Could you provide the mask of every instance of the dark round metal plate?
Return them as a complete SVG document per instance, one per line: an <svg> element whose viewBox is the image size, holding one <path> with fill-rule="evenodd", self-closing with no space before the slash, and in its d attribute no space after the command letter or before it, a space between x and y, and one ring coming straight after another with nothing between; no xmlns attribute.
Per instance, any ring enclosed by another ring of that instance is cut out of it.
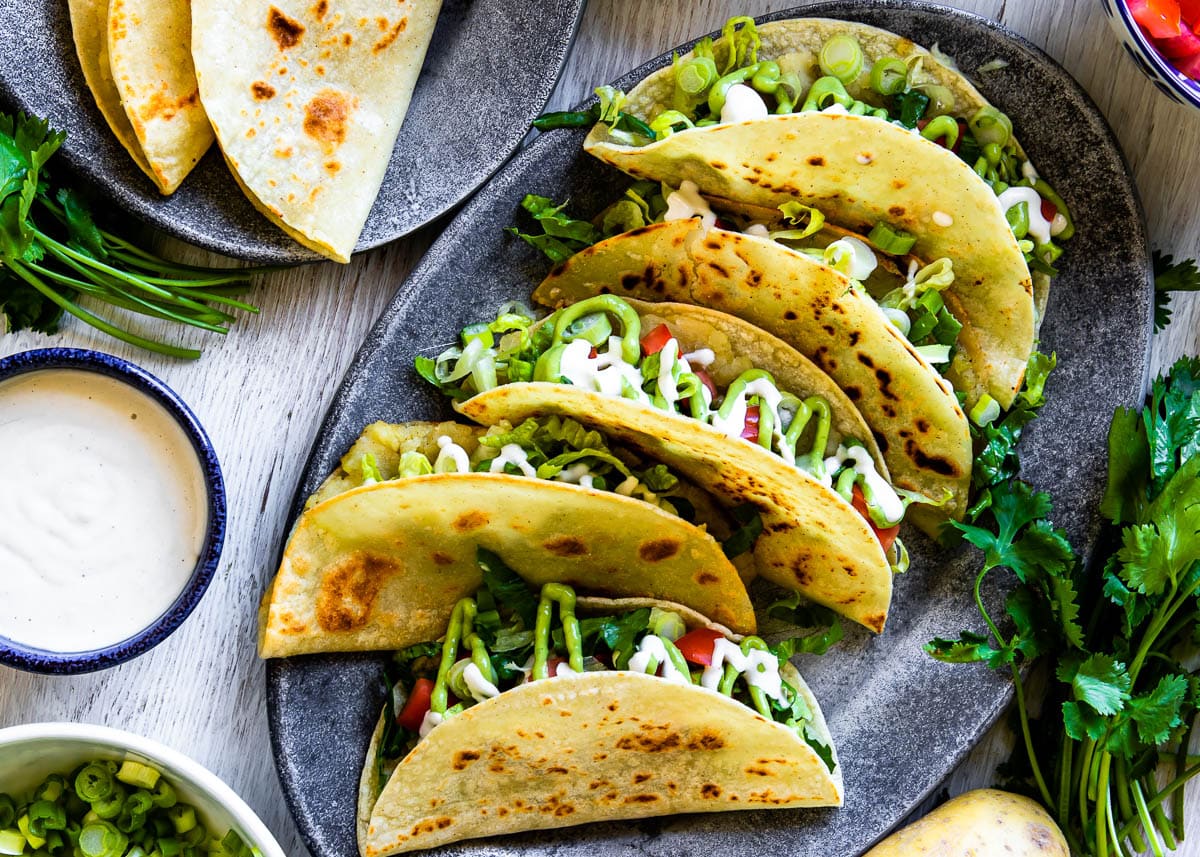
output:
<svg viewBox="0 0 1200 857"><path fill-rule="evenodd" d="M988 99L1012 115L1025 149L1071 207L1077 231L1062 259L1042 333L1041 350L1057 352L1059 364L1047 387L1049 403L1022 440L1023 476L1055 497L1055 520L1087 554L1096 540L1105 472L1107 428L1114 408L1140 402L1148 368L1152 289L1143 216L1127 166L1103 117L1075 81L1041 51L997 24L926 2L825 2L769 17L834 16L881 26L951 54L968 74L993 59L1008 62L1004 69L973 76ZM981 666L946 665L930 659L921 648L932 637L982 627L969 591L981 558L972 548L946 552L910 528L905 535L913 555L912 569L898 581L887 631L877 639L856 631L826 656L797 661L826 713L844 768L847 802L840 810L749 811L593 825L461 843L438 853L575 857L626 854L856 854L870 845L901 819L950 772L1004 709L1012 685ZM499 227L517 221L521 196L530 192L572 201L572 210L590 215L611 199L624 180L580 150L583 133L562 131L543 135L497 175L455 219L402 288L361 348L317 438L297 497L312 491L368 421L446 418L451 410L420 382L411 367L415 353L436 354L468 322L487 318L502 301L527 298L549 264ZM326 656L273 661L267 667L271 733L283 787L305 839L318 857L355 857L355 790L370 732L382 706L381 656ZM667 53L616 82L625 88L672 57ZM1003 592L990 588L985 595L1000 611Z"/></svg>
<svg viewBox="0 0 1200 857"><path fill-rule="evenodd" d="M378 196L355 250L369 250L412 232L460 204L507 160L547 101L564 64L581 16L584 0L445 0L414 94ZM84 81L72 39L67 4L64 0L25 0L0 4L0 95L14 107L50 120L54 128L69 132L59 155L121 208L176 237L210 250L257 263L284 264L318 261L322 257L295 242L256 211L237 186L215 145L174 194L164 198L135 164L108 127Z"/></svg>

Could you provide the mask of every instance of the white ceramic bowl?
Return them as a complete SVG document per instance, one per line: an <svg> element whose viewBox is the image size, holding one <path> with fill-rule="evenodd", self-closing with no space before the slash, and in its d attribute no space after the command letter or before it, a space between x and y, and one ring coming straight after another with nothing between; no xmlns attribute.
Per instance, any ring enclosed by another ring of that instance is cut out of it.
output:
<svg viewBox="0 0 1200 857"><path fill-rule="evenodd" d="M66 773L89 760L106 759L120 761L130 758L157 768L177 791L181 800L195 807L204 824L219 836L232 828L248 843L257 847L264 857L286 857L285 853L259 818L232 789L198 763L178 752L157 742L112 728L84 724L62 723L39 723L0 729L0 792L8 793L19 799L26 796L51 773Z"/></svg>
<svg viewBox="0 0 1200 857"><path fill-rule="evenodd" d="M1175 102L1200 108L1200 84L1192 80L1172 66L1170 61L1159 52L1134 19L1124 0L1101 0L1101 4L1109 20L1112 29L1122 43L1123 48L1139 68L1163 94Z"/></svg>

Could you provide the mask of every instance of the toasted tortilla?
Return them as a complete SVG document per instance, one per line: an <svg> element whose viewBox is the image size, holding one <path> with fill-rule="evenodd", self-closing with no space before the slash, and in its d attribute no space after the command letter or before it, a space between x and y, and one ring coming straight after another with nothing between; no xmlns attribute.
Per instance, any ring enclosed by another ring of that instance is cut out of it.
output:
<svg viewBox="0 0 1200 857"><path fill-rule="evenodd" d="M925 258L950 257L957 275L943 297L964 328L949 376L973 404L985 391L1007 408L1020 388L1035 338L1036 317L1031 274L994 192L972 169L952 152L901 127L874 117L811 111L687 131L638 147L610 138L608 126L598 123L584 143L586 151L631 175L679 186L685 179L695 182L703 193L770 208L794 200L816 207L845 227L864 233L881 221L918 236L914 252ZM800 19L763 24L758 59L771 59L814 80L816 52L828 37L844 31L856 35L865 52L864 75L848 88L852 96L875 102L868 85L870 66L879 56L917 57L929 81L949 88L956 98L954 113L969 116L986 102L965 79L904 38L861 24L821 19ZM652 74L631 91L626 109L647 120L670 106L674 71L669 67Z"/></svg>
<svg viewBox="0 0 1200 857"><path fill-rule="evenodd" d="M113 80L108 51L107 29L108 19L108 0L69 0L69 11L73 39L85 81L95 99L98 108L117 139L128 152L138 167L157 183L157 177L143 154L132 126L121 104L120 95Z"/></svg>
<svg viewBox="0 0 1200 857"><path fill-rule="evenodd" d="M828 373L869 427L875 450L880 451L895 486L920 493L935 501L950 496L942 507L923 507L930 528L948 517L960 518L966 509L972 460L969 426L952 388L931 368L851 279L807 256L768 239L717 229L706 232L696 219L654 224L598 243L555 268L534 293L535 302L558 307L603 292L627 298L676 301L709 307L738 317L785 341Z"/></svg>
<svg viewBox="0 0 1200 857"><path fill-rule="evenodd" d="M646 674L610 671L536 681L508 690L439 725L402 760L380 793L376 772L378 728L369 750L360 786L359 845L363 857L379 857L484 836L679 813L771 808L840 806L844 798L840 765L830 772L815 751L788 727L768 720L736 700L698 686L677 684ZM833 747L823 715L809 688L790 664L780 670L805 698L813 713L812 732L823 744Z"/></svg>
<svg viewBox="0 0 1200 857"><path fill-rule="evenodd" d="M496 473L430 474L362 486L361 454L371 450L384 476L394 476L401 449L436 450L436 436L446 434L472 452L484 430L452 423L396 426L372 425L310 502L291 534L276 577L264 597L260 617L260 655L269 658L328 651L390 650L430 639L442 632L455 602L483 585L475 554L479 545L495 551L535 586L553 579L596 594L659 598L679 603L739 632L753 632L756 621L744 583L716 540L707 531L642 500L562 482Z"/></svg>
<svg viewBox="0 0 1200 857"><path fill-rule="evenodd" d="M244 192L257 208L299 242L336 261L348 262L382 182L440 10L440 0L411 0L398 6L393 0L355 0L333 6L325 0L278 0L275 4L258 0L192 0L193 50L202 97L224 155Z"/></svg>
<svg viewBox="0 0 1200 857"><path fill-rule="evenodd" d="M150 175L164 195L172 194L212 144L214 136L201 102L191 54L191 21L189 0L109 0L107 11L107 49L112 78L133 135L150 170ZM93 88L104 111L103 81ZM121 130L110 120L119 139L128 146Z"/></svg>
<svg viewBox="0 0 1200 857"><path fill-rule="evenodd" d="M891 598L892 572L881 546L865 520L845 500L803 470L785 465L776 455L755 444L731 440L712 427L698 421L564 384L533 382L504 385L475 396L455 407L471 418L484 424L555 415L572 418L660 461L731 504L752 503L762 513L763 529L753 552L760 576L824 605L879 633L884 627Z"/></svg>

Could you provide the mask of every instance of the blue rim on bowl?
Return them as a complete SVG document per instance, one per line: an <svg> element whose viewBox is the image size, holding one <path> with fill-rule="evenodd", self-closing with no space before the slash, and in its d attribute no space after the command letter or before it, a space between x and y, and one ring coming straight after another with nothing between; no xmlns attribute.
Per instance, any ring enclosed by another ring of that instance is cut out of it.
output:
<svg viewBox="0 0 1200 857"><path fill-rule="evenodd" d="M31 647L0 636L0 662L26 671L54 674L78 674L109 668L142 654L160 643L178 628L198 604L210 584L219 562L226 529L226 500L223 478L216 452L198 419L177 393L150 372L126 360L98 351L70 348L48 348L22 352L0 359L0 382L26 373L48 369L70 369L95 372L129 384L165 408L189 439L202 471L207 497L207 526L197 562L185 586L169 607L146 628L113 645L89 651L62 653Z"/></svg>
<svg viewBox="0 0 1200 857"><path fill-rule="evenodd" d="M1101 0L1104 9L1125 50L1139 68L1163 94L1177 103L1188 104L1200 108L1200 82L1194 81L1175 68L1157 49L1142 30L1123 0Z"/></svg>

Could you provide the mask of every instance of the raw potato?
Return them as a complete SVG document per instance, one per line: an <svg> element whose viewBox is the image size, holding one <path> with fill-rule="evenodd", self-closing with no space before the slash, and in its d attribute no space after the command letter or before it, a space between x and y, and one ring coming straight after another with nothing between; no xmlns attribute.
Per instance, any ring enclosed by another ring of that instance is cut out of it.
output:
<svg viewBox="0 0 1200 857"><path fill-rule="evenodd" d="M908 857L913 854L931 857L1069 857L1070 852L1062 833L1047 812L1032 799L999 790L981 789L965 793L947 802L925 817L893 834L867 853L864 857Z"/></svg>

